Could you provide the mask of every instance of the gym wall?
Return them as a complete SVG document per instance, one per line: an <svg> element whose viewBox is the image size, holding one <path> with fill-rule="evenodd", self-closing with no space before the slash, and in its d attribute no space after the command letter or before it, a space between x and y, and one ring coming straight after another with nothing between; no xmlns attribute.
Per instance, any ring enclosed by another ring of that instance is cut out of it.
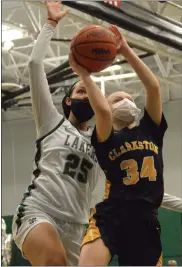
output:
<svg viewBox="0 0 182 267"><path fill-rule="evenodd" d="M2 215L12 215L14 212L26 188L30 182L31 177L32 165L34 158L34 147L36 135L34 121L29 119L25 120L17 120L2 122ZM164 104L164 108L163 108L169 127L164 140L164 162L165 166L164 171L165 187L165 191L170 194L180 197L182 197L182 122L181 118L182 110L182 100L180 100ZM94 193L93 203L92 206L102 198L102 194L104 181L102 179Z"/></svg>
<svg viewBox="0 0 182 267"><path fill-rule="evenodd" d="M182 266L182 214L172 211L171 211L161 208L159 211L159 219L161 224L162 230L161 238L162 242L163 250L163 266L167 266L168 260L172 260L170 259L176 260L179 266ZM12 248L12 256L10 264L10 266L25 266L30 265L29 262L22 258L20 250L19 250L14 242L13 241ZM12 216L4 216L3 218L5 219L7 226L7 233L11 233ZM117 266L118 264L117 257L115 256L110 264L110 266Z"/></svg>

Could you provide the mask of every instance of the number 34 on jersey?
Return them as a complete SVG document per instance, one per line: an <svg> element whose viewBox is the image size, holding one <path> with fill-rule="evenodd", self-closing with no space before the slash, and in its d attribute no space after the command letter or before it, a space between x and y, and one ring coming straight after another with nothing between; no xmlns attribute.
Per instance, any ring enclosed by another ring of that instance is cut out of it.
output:
<svg viewBox="0 0 182 267"><path fill-rule="evenodd" d="M151 181L156 181L157 172L154 165L154 157L152 156L147 156L149 157L144 157L140 173L138 170L138 166L137 162L133 159L125 160L120 163L121 170L126 170L126 172L127 176L123 178L123 183L126 185L131 185L135 184L140 180L138 179L148 178L150 182Z"/></svg>

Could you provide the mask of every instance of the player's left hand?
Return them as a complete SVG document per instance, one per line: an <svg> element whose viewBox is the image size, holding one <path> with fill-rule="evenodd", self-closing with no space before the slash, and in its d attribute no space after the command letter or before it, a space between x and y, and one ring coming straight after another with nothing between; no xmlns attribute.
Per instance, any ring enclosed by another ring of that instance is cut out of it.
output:
<svg viewBox="0 0 182 267"><path fill-rule="evenodd" d="M46 6L47 8L48 18L50 18L56 20L58 22L64 17L65 17L67 13L68 13L70 9L68 8L64 10L62 10L62 8L61 1L45 1Z"/></svg>
<svg viewBox="0 0 182 267"><path fill-rule="evenodd" d="M77 63L75 58L72 52L70 50L69 57L69 62L72 69L75 73L81 77L91 76L90 75L90 74L85 68L81 66Z"/></svg>
<svg viewBox="0 0 182 267"><path fill-rule="evenodd" d="M117 44L118 54L122 54L123 51L124 53L125 48L129 47L128 46L127 42L123 35L120 32L117 26L113 25L112 24L109 28L109 30L111 30L114 34L116 36Z"/></svg>

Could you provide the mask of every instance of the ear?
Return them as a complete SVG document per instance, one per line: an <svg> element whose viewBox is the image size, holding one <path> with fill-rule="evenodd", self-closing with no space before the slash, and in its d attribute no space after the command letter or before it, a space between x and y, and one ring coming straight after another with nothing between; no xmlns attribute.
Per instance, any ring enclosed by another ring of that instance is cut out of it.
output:
<svg viewBox="0 0 182 267"><path fill-rule="evenodd" d="M66 98L65 102L67 106L71 106L71 101L70 97L66 97Z"/></svg>

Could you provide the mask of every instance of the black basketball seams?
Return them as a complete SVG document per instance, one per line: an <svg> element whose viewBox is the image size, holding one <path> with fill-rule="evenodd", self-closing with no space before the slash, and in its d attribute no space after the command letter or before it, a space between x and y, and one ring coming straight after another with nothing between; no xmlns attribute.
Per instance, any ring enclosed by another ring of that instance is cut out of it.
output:
<svg viewBox="0 0 182 267"><path fill-rule="evenodd" d="M96 28L95 24L94 26L89 29L85 29L84 31L77 35L74 42L76 43L77 38L79 37L84 33L92 29Z"/></svg>
<svg viewBox="0 0 182 267"><path fill-rule="evenodd" d="M85 58L95 61L102 61L100 62L104 61L108 61L108 62L113 60L116 58L114 57L110 59L96 59L80 54L79 51L77 49L76 45L74 48L75 48L77 54L82 57Z"/></svg>
<svg viewBox="0 0 182 267"><path fill-rule="evenodd" d="M71 49L80 45L87 44L101 43L106 44L111 44L115 46L117 45L112 42L96 41L92 41L90 42L85 42L81 43L71 46Z"/></svg>

